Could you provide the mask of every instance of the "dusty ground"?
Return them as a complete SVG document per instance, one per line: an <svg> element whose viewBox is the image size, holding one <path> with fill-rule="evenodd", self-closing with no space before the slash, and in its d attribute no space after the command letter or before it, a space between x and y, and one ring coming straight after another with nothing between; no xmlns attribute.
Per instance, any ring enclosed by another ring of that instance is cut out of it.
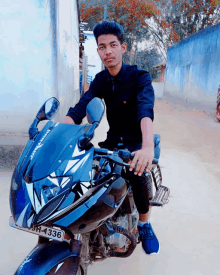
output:
<svg viewBox="0 0 220 275"><path fill-rule="evenodd" d="M110 259L95 264L89 268L89 275L101 274L110 275L121 275L125 274L150 275L199 275L220 274L219 256L220 252L220 186L219 182L220 174L220 154L219 150L220 124L216 123L214 117L208 115L203 112L190 109L183 105L171 103L156 99L155 112L154 132L160 134L162 147L160 163L163 176L163 184L171 189L170 203L162 208L154 208L152 213L151 222L161 246L160 253L154 256L146 256L139 244L134 252L128 259ZM0 264L0 275L11 275L22 260L29 252L36 242L36 236L8 227L8 220L10 213L8 203L8 196L11 172L0 172L1 188L0 200L1 216L0 238L1 242L0 253L1 257ZM99 140L104 140L108 127L104 118L96 133L95 146Z"/></svg>

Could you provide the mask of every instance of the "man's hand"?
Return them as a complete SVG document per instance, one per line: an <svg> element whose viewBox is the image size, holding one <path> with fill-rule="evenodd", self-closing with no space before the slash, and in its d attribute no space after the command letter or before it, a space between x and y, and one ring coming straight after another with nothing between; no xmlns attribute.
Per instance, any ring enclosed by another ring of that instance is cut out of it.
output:
<svg viewBox="0 0 220 275"><path fill-rule="evenodd" d="M138 151L133 152L135 155L134 159L128 163L131 163L130 167L130 171L132 171L135 167L135 173L133 174L141 176L145 170L145 167L147 171L151 170L154 151L153 132L153 123L151 118L147 117L143 117L141 120L142 141L142 149ZM147 164L147 169L146 167Z"/></svg>
<svg viewBox="0 0 220 275"><path fill-rule="evenodd" d="M135 167L136 163L137 165L135 171L135 175L141 176L145 170L145 167L148 172L152 167L153 153L153 149L150 145L150 147L145 147L138 151L133 152L131 153L136 155L135 156L133 160L128 163L132 164L130 166L130 171L132 171ZM147 169L146 167L147 163L148 164Z"/></svg>
<svg viewBox="0 0 220 275"><path fill-rule="evenodd" d="M75 124L75 123L71 117L67 116L66 116L62 122L62 123L67 124Z"/></svg>

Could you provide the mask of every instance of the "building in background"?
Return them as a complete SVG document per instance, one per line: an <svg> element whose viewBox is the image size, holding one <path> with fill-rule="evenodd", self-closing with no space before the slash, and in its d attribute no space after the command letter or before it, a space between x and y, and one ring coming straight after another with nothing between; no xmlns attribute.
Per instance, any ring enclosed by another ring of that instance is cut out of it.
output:
<svg viewBox="0 0 220 275"><path fill-rule="evenodd" d="M93 79L94 79L96 74L100 72L102 69L102 63L100 58L97 52L97 46L95 38L92 31L83 31L85 38L83 48L83 54L80 60L80 89L81 95L89 89L89 85Z"/></svg>
<svg viewBox="0 0 220 275"><path fill-rule="evenodd" d="M55 96L60 102L60 109L54 120L61 122L70 106L74 106L78 101L80 97L79 90L79 9L78 0L43 0L39 1L21 0L10 0L1 3L0 16L0 23L1 27L0 32L1 39L0 50L0 82L1 86L0 93L1 98L0 103L0 167L10 166L12 161L17 159L19 153L28 140L28 129L36 114L43 103L50 97Z"/></svg>
<svg viewBox="0 0 220 275"><path fill-rule="evenodd" d="M220 24L216 24L216 25L209 27L198 32L181 41L172 47L168 49L166 67L164 89L164 95L178 99L188 104L192 104L198 108L214 114L216 111L217 91L220 84L220 74L219 70L220 64Z"/></svg>
<svg viewBox="0 0 220 275"><path fill-rule="evenodd" d="M94 36L92 31L84 31L86 38L84 45L84 49L85 53L88 57L88 83L89 83L94 79L95 75L101 71L102 69L102 63L100 58L97 52L97 44Z"/></svg>
<svg viewBox="0 0 220 275"><path fill-rule="evenodd" d="M154 68L157 68L159 72L158 73L158 77L154 79L154 82L164 82L165 78L165 71L166 67L166 63L165 61L159 64L154 66Z"/></svg>

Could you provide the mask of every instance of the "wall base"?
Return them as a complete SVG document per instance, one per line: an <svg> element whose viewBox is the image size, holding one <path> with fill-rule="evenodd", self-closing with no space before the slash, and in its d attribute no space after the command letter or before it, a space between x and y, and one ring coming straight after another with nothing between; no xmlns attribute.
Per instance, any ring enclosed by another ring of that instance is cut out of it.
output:
<svg viewBox="0 0 220 275"><path fill-rule="evenodd" d="M22 151L24 147L24 145L0 145L0 169L9 170L13 170L17 164L17 162Z"/></svg>

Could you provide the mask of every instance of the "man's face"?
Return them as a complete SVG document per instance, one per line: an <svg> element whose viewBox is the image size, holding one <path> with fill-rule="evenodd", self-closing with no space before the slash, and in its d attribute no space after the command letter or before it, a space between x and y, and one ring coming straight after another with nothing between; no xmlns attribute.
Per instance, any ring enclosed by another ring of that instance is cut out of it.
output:
<svg viewBox="0 0 220 275"><path fill-rule="evenodd" d="M100 57L104 65L108 68L112 68L116 66L121 62L122 62L122 56L125 51L127 46L126 43L121 44L116 36L111 34L106 34L108 35L100 35L98 38L98 48L97 50Z"/></svg>

